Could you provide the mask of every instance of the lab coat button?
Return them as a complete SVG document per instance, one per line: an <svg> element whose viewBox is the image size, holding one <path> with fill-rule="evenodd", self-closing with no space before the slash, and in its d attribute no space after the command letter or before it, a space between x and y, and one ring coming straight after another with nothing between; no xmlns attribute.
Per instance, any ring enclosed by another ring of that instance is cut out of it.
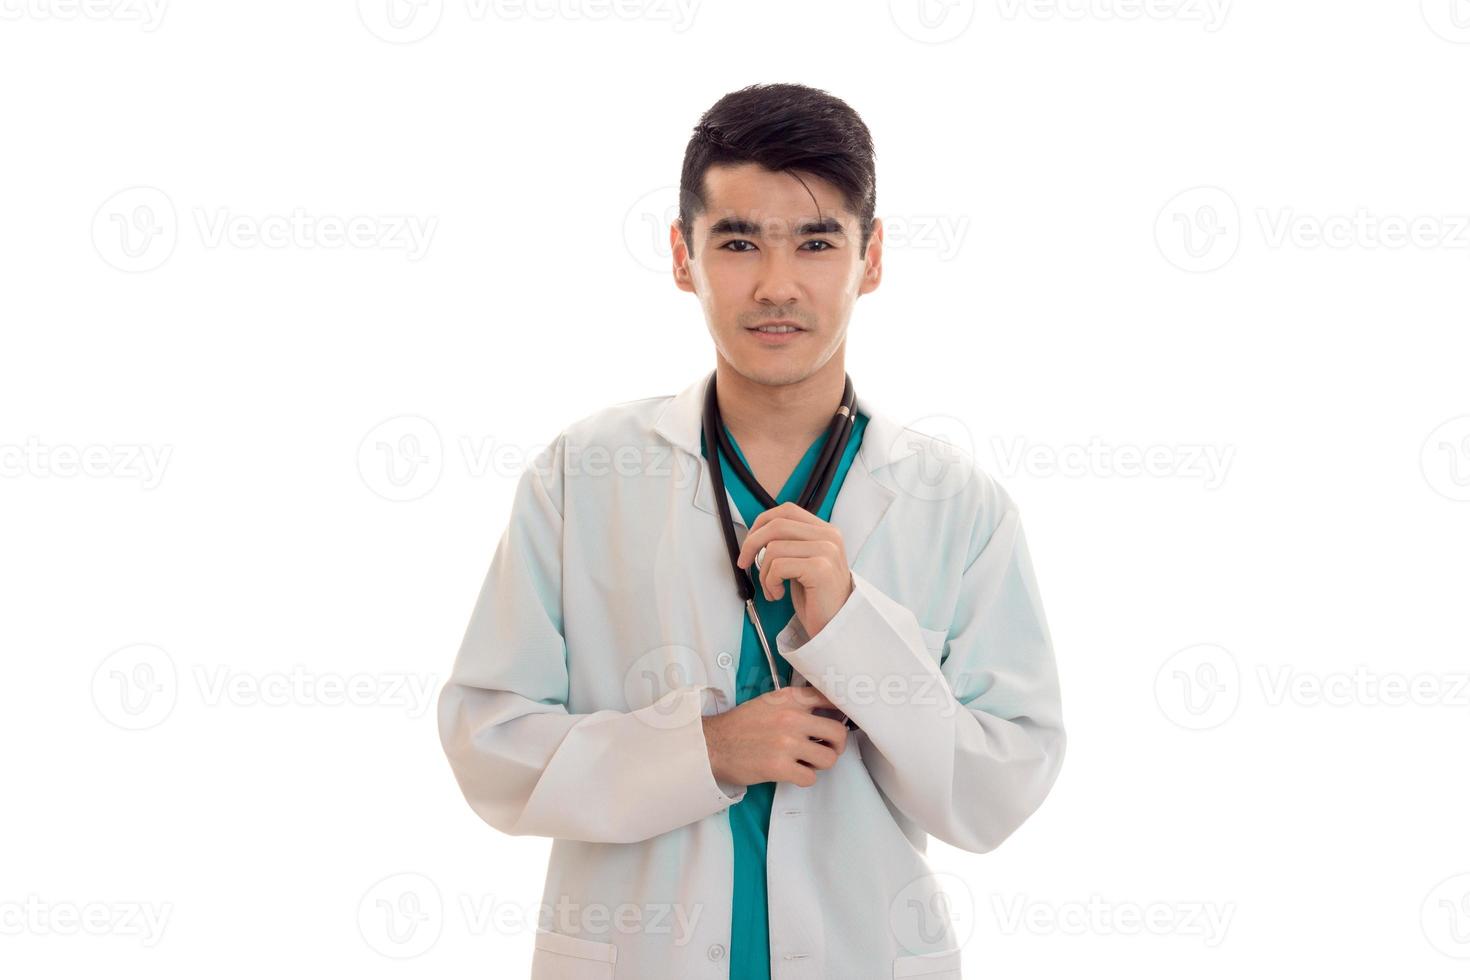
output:
<svg viewBox="0 0 1470 980"><path fill-rule="evenodd" d="M721 944L713 944L708 947L707 953L709 960L717 961L723 958L725 953L725 947Z"/></svg>
<svg viewBox="0 0 1470 980"><path fill-rule="evenodd" d="M717 657L717 663L722 668L729 668L734 660L729 653L721 651Z"/></svg>

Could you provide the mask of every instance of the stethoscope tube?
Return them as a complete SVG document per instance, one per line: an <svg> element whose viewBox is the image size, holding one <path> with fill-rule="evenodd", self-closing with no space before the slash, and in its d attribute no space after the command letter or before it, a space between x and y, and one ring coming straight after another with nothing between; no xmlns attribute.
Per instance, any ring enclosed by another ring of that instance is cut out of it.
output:
<svg viewBox="0 0 1470 980"><path fill-rule="evenodd" d="M757 560L746 571L738 566L740 546L735 536L720 460L722 453L738 477L767 510L778 504L759 483L742 460L725 431L718 405L716 387L716 373L712 371L707 385L703 419L707 460L725 542L737 589L764 653L775 689L782 688L774 658L755 605ZM815 515L832 484L851 436L855 417L855 394L850 376L845 375L843 399L829 426L817 464L798 499L799 506Z"/></svg>

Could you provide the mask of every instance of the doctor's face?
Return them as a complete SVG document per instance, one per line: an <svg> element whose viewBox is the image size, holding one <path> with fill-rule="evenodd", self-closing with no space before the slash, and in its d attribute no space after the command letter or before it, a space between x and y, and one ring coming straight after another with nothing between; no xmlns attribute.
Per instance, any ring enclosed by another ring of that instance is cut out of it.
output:
<svg viewBox="0 0 1470 980"><path fill-rule="evenodd" d="M860 234L857 216L844 208L841 193L828 182L804 173L800 182L793 176L750 163L710 167L704 178L706 208L693 219L691 258L676 221L671 231L676 286L697 295L718 352L738 374L763 385L789 385L813 375L841 351L856 298L876 288L881 278L882 226L877 218L865 254L859 252ZM769 321L791 321L798 329L781 333L759 332L757 325Z"/></svg>

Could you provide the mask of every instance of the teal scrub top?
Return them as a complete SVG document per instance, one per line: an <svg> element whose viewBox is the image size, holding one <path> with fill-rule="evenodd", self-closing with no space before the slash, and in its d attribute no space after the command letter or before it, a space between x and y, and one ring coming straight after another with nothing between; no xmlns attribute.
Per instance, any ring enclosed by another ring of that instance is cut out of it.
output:
<svg viewBox="0 0 1470 980"><path fill-rule="evenodd" d="M770 980L770 965L766 863L766 843L776 783L772 781L747 786L743 800L727 808L734 846L734 882L729 977L733 980ZM769 669L753 625L744 615L736 682L736 705L773 689ZM788 581L778 602L768 601L759 587L756 591L756 607L783 685L788 686L792 667L777 649L776 637L795 614ZM859 448L868 418L859 412L855 414L853 432L825 498L815 515L828 522L840 488ZM814 469L826 435L824 431L811 445L775 498L778 504L796 500ZM720 461L725 484L748 528L764 509L721 455ZM749 467L748 461L731 435L738 457ZM730 582L732 601L739 601L734 582ZM707 458L708 452L701 432L701 453Z"/></svg>

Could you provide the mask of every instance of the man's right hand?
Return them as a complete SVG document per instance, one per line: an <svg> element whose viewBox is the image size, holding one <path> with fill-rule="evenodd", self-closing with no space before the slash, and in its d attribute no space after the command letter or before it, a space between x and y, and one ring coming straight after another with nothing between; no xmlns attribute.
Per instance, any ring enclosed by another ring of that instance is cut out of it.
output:
<svg viewBox="0 0 1470 980"><path fill-rule="evenodd" d="M816 783L816 771L831 768L844 749L848 730L842 722L812 713L817 709L839 710L814 686L787 687L752 698L725 712L702 717L712 771L718 780L743 786L770 781L789 782L806 788Z"/></svg>

